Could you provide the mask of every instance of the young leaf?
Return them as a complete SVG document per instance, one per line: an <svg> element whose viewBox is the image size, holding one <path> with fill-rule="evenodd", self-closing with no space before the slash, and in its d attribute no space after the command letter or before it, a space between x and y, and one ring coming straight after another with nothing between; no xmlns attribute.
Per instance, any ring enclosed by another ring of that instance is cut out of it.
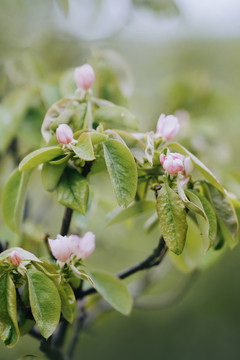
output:
<svg viewBox="0 0 240 360"><path fill-rule="evenodd" d="M207 222L208 225L206 230L207 232L207 236L209 239L211 245L214 246L217 230L217 221L215 212L212 206L208 200L202 195L196 191L192 190L187 190L186 193L189 198L197 205L202 208L205 214ZM203 224L201 221L200 219L200 223Z"/></svg>
<svg viewBox="0 0 240 360"><path fill-rule="evenodd" d="M58 165L52 165L52 164L48 162L44 164L41 172L42 182L45 189L45 190L50 192L55 190L59 182L65 168L67 164L67 162L63 162L62 164Z"/></svg>
<svg viewBox="0 0 240 360"><path fill-rule="evenodd" d="M233 206L231 202L228 198L227 196L222 193L215 187L208 183L208 187L212 202L218 216L222 221L230 233L232 237L231 246L237 245L236 244L236 234L237 236L239 226L237 216Z"/></svg>
<svg viewBox="0 0 240 360"><path fill-rule="evenodd" d="M49 161L59 156L64 155L64 151L59 147L46 147L37 150L29 154L23 159L19 165L19 169L20 171L24 171L29 170L36 167L41 164Z"/></svg>
<svg viewBox="0 0 240 360"><path fill-rule="evenodd" d="M90 136L92 144L94 145L98 145L98 144L102 143L107 140L107 136L104 134L100 133L96 131L91 131L93 132L89 132L88 135Z"/></svg>
<svg viewBox="0 0 240 360"><path fill-rule="evenodd" d="M72 145L71 147L75 154L80 158L87 161L90 161L95 159L93 147L90 135L86 133L83 133L79 138L77 144L78 145Z"/></svg>
<svg viewBox="0 0 240 360"><path fill-rule="evenodd" d="M3 340L6 346L10 347L14 346L17 342L19 337L19 331L17 319L17 312L16 293L15 286L11 278L9 272L0 277L0 336L2 340Z"/></svg>
<svg viewBox="0 0 240 360"><path fill-rule="evenodd" d="M132 135L127 132L120 130L119 131L118 129L117 134L119 134L130 150L136 160L143 164L146 156L145 153L145 148L144 143Z"/></svg>
<svg viewBox="0 0 240 360"><path fill-rule="evenodd" d="M125 209L119 211L119 209L115 209L107 215L108 221L108 225L112 225L129 219L130 218L137 216L140 214L150 211L155 209L155 203L154 201L144 200L145 201L140 201L136 202L132 205Z"/></svg>
<svg viewBox="0 0 240 360"><path fill-rule="evenodd" d="M44 338L49 338L56 328L59 322L61 310L61 302L59 294L57 289L55 285L52 280L42 272L33 269L29 269L26 271L28 280L29 294L30 303L33 316L40 331Z"/></svg>
<svg viewBox="0 0 240 360"><path fill-rule="evenodd" d="M195 203L189 200L185 194L184 189L183 189L181 184L179 178L177 178L177 183L178 193L181 199L186 207L193 212L194 212L200 215L204 218L206 219L206 215L203 209L202 210L202 206L199 206Z"/></svg>
<svg viewBox="0 0 240 360"><path fill-rule="evenodd" d="M115 309L121 313L128 316L131 311L132 305L132 298L129 292L127 287L123 281L107 273L95 271L90 273L92 279L95 287L99 294Z"/></svg>
<svg viewBox="0 0 240 360"><path fill-rule="evenodd" d="M76 301L75 296L71 287L67 282L63 280L60 283L60 276L58 272L51 265L44 261L40 264L38 263L34 263L35 267L39 270L43 272L48 276L52 278L51 279L54 283L58 290L61 300L61 310L63 315L68 322L72 323L76 309Z"/></svg>
<svg viewBox="0 0 240 360"><path fill-rule="evenodd" d="M106 141L103 145L104 149L104 155L107 167L115 192L119 205L125 207L132 202L135 196L137 188L137 171L135 162L133 157L131 153L127 147L117 140L111 139Z"/></svg>
<svg viewBox="0 0 240 360"><path fill-rule="evenodd" d="M17 247L12 247L14 248L10 248L1 253L0 254L0 260L9 257L12 251L17 251L20 255L23 261L24 260L29 260L37 262L41 262L41 260L39 259L33 254L21 248Z"/></svg>
<svg viewBox="0 0 240 360"><path fill-rule="evenodd" d="M178 255L182 252L184 247L186 236L187 229L186 214L185 207L178 194L173 190L166 184L163 184L161 189L158 194L157 201L157 211L160 221L160 225L162 234L167 245L169 249Z"/></svg>
<svg viewBox="0 0 240 360"><path fill-rule="evenodd" d="M87 210L89 191L88 182L86 178L81 175L75 170L71 168L66 168L58 186L57 191L58 197L58 201L62 204L85 215Z"/></svg>
<svg viewBox="0 0 240 360"><path fill-rule="evenodd" d="M21 173L17 168L10 176L4 188L2 195L2 210L4 219L7 224L12 231L18 232L22 218L24 207L24 203L27 186L30 175L29 171Z"/></svg>
<svg viewBox="0 0 240 360"><path fill-rule="evenodd" d="M117 106L104 106L95 111L93 121L94 124L98 124L102 123L104 125L108 128L126 129L130 129L137 130L138 128L138 122L136 118L130 111L123 107Z"/></svg>
<svg viewBox="0 0 240 360"><path fill-rule="evenodd" d="M225 192L224 188L222 186L210 170L194 155L181 145L177 143L169 143L168 146L172 148L173 148L181 153L190 157L192 161L195 166L204 176L207 180L221 192L224 194Z"/></svg>

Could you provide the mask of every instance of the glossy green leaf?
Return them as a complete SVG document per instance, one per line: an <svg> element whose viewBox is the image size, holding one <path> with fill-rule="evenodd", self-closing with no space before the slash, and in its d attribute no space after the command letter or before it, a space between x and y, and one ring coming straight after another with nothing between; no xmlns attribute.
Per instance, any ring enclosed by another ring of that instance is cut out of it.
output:
<svg viewBox="0 0 240 360"><path fill-rule="evenodd" d="M58 165L52 165L52 164L48 162L44 164L41 172L42 182L45 189L45 190L50 192L55 190L59 182L65 168L67 164L67 162L66 161Z"/></svg>
<svg viewBox="0 0 240 360"><path fill-rule="evenodd" d="M225 193L225 191L221 184L219 182L211 171L194 155L181 145L177 143L169 143L168 146L178 151L184 155L189 156L191 159L196 168L201 172L208 181L220 191L223 193Z"/></svg>
<svg viewBox="0 0 240 360"><path fill-rule="evenodd" d="M14 248L10 248L1 253L0 254L0 260L9 257L12 251L17 251L20 255L23 261L24 260L29 260L33 261L40 262L42 261L39 259L33 254L19 247L12 247Z"/></svg>
<svg viewBox="0 0 240 360"><path fill-rule="evenodd" d="M98 124L102 123L104 125L108 128L126 129L130 129L137 130L138 128L138 122L135 116L130 111L123 107L117 106L104 106L95 111L93 121L94 124Z"/></svg>
<svg viewBox="0 0 240 360"><path fill-rule="evenodd" d="M146 156L145 153L145 147L142 141L141 141L137 139L132 135L127 132L121 130L117 130L117 134L119 134L130 150L135 159L139 161L142 165L143 164Z"/></svg>
<svg viewBox="0 0 240 360"><path fill-rule="evenodd" d="M231 234L232 239L230 242L230 246L232 247L236 245L238 241L237 235L239 227L237 216L234 208L231 201L230 200L226 195L222 193L215 187L208 183L208 187L212 202L218 216ZM223 226L220 227L223 228Z"/></svg>
<svg viewBox="0 0 240 360"><path fill-rule="evenodd" d="M95 159L93 147L90 135L86 133L83 133L79 138L77 143L76 145L72 145L71 147L75 154L80 158L87 161L90 161Z"/></svg>
<svg viewBox="0 0 240 360"><path fill-rule="evenodd" d="M58 186L57 191L58 197L58 201L62 204L85 215L87 210L89 191L88 182L86 178L81 175L75 170L71 168L66 168Z"/></svg>
<svg viewBox="0 0 240 360"><path fill-rule="evenodd" d="M207 234L207 238L208 236L211 245L214 247L217 230L217 221L215 212L212 206L208 200L202 195L198 192L194 190L187 190L186 192L189 198L194 202L200 207L201 206L206 216L207 224L207 229L206 227ZM203 224L200 219L199 218L201 224Z"/></svg>
<svg viewBox="0 0 240 360"><path fill-rule="evenodd" d="M114 188L115 192L119 205L125 207L134 200L137 188L137 171L135 162L133 157L131 153L127 147L123 144L117 140L111 139L106 141L103 145L104 149L104 155L109 175Z"/></svg>
<svg viewBox="0 0 240 360"><path fill-rule="evenodd" d="M30 172L28 171L21 173L17 168L10 176L4 188L2 195L2 210L4 219L7 224L12 231L18 232L21 223L24 207L25 197L27 189L27 185L30 177Z"/></svg>
<svg viewBox="0 0 240 360"><path fill-rule="evenodd" d="M46 147L37 150L29 154L23 159L19 165L19 169L20 171L24 171L29 170L36 167L41 164L49 161L59 156L64 155L64 151L59 147Z"/></svg>
<svg viewBox="0 0 240 360"><path fill-rule="evenodd" d="M186 236L187 229L186 214L185 207L178 194L173 190L166 184L163 184L161 189L158 194L157 201L157 211L160 221L160 225L162 234L167 245L169 249L178 255L182 252L184 247Z"/></svg>
<svg viewBox="0 0 240 360"><path fill-rule="evenodd" d="M90 273L92 280L93 278L94 285L99 294L115 309L121 313L128 316L131 311L132 307L132 298L129 292L127 287L123 281L117 278L110 274L96 271Z"/></svg>
<svg viewBox="0 0 240 360"><path fill-rule="evenodd" d="M34 263L35 267L39 270L44 272L47 276L51 277L51 279L54 283L58 290L61 300L61 310L63 315L68 322L72 323L76 310L76 301L74 293L71 287L65 280L61 280L60 274L56 271L56 269L46 262L45 261L40 264L38 263Z"/></svg>
<svg viewBox="0 0 240 360"><path fill-rule="evenodd" d="M153 201L145 200L143 201L135 202L135 203L131 205L127 208L122 210L120 209L115 209L110 213L107 216L108 221L108 225L112 225L129 219L139 215L143 213L155 210L155 202Z"/></svg>
<svg viewBox="0 0 240 360"><path fill-rule="evenodd" d="M9 272L0 277L0 337L4 342L6 346L10 347L14 346L17 342L19 337L19 331L17 317L17 312L16 291L15 286L11 278Z"/></svg>
<svg viewBox="0 0 240 360"><path fill-rule="evenodd" d="M49 338L56 328L59 322L61 310L61 302L59 294L57 289L55 285L52 280L42 272L34 269L29 269L25 272L27 273L29 292L30 303L33 316L40 331L44 338Z"/></svg>

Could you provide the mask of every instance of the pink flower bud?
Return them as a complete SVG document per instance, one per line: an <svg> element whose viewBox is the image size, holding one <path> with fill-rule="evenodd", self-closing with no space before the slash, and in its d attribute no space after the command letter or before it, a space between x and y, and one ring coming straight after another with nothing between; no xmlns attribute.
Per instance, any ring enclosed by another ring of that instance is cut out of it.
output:
<svg viewBox="0 0 240 360"><path fill-rule="evenodd" d="M76 83L77 87L85 91L88 91L91 87L93 84L95 78L95 74L93 69L90 64L85 64L81 66L76 68L74 74L74 79Z"/></svg>
<svg viewBox="0 0 240 360"><path fill-rule="evenodd" d="M157 135L162 137L164 141L167 141L173 138L178 132L180 128L180 125L178 121L178 118L172 115L166 116L164 115L166 114L161 114L158 121L157 126L156 133Z"/></svg>
<svg viewBox="0 0 240 360"><path fill-rule="evenodd" d="M12 265L17 267L22 261L22 259L20 255L17 251L12 251L10 255L10 262Z"/></svg>
<svg viewBox="0 0 240 360"><path fill-rule="evenodd" d="M184 156L180 154L176 153L168 153L167 155L161 154L160 157L160 161L162 166L168 173L173 175L184 170L184 166L183 162L184 160Z"/></svg>
<svg viewBox="0 0 240 360"><path fill-rule="evenodd" d="M186 176L188 176L191 172L193 169L193 165L190 157L185 157L184 162L184 171Z"/></svg>
<svg viewBox="0 0 240 360"><path fill-rule="evenodd" d="M95 236L92 232L88 232L81 238L76 235L71 235L70 237L72 253L78 257L84 259L91 255L92 253L95 249Z"/></svg>
<svg viewBox="0 0 240 360"><path fill-rule="evenodd" d="M66 145L72 142L73 140L73 132L71 128L66 124L63 124L59 125L56 131L57 139L60 144L62 144Z"/></svg>
<svg viewBox="0 0 240 360"><path fill-rule="evenodd" d="M66 236L57 235L57 239L56 240L48 239L52 254L53 254L56 259L62 262L67 262L72 252L70 245L70 242L68 237Z"/></svg>

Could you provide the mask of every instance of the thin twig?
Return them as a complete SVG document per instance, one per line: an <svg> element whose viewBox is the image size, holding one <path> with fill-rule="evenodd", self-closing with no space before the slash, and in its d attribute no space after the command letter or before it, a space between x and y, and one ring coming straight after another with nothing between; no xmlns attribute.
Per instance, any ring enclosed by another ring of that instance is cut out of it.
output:
<svg viewBox="0 0 240 360"><path fill-rule="evenodd" d="M64 216L62 221L61 232L60 230L60 235L64 236L67 235L69 230L72 217L73 211L73 210L67 207L65 210Z"/></svg>
<svg viewBox="0 0 240 360"><path fill-rule="evenodd" d="M124 279L140 271L145 270L151 268L160 264L164 257L168 249L163 238L163 236L161 236L157 248L155 249L154 250L152 254L142 261L131 267L124 270L116 275L119 279ZM92 287L91 287L80 293L78 298L81 299L89 295L94 294L96 293L96 289Z"/></svg>

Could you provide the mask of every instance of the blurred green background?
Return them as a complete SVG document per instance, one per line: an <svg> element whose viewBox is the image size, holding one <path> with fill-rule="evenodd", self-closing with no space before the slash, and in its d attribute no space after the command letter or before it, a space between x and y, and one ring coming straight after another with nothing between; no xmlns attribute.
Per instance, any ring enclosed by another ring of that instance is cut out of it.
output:
<svg viewBox="0 0 240 360"><path fill-rule="evenodd" d="M173 1L167 0L125 0L120 2L112 0L77 1L23 0L0 0L0 165L1 171L0 190L14 166L21 157L41 144L40 128L41 122L48 107L67 91L64 85L70 69L89 61L105 71L105 87L94 89L102 96L113 96L115 101L129 107L138 117L141 131L154 130L160 113L177 113L183 126L178 138L201 158L221 180L227 189L240 196L239 118L240 110L240 36L240 5L237 0L203 1L199 4L190 0ZM98 307L93 306L95 319L90 316L85 330L80 339L75 359L145 359L149 357L167 359L237 359L239 352L240 316L240 256L239 247L221 252L218 260L209 266L196 269L198 262L189 265L193 272L182 273L168 257L160 267L140 276L148 285L147 290L136 302L136 307L130 317L126 318L112 311L99 316ZM143 233L141 226L148 217L144 215L123 224L106 227L105 215L117 205L111 202L110 183L102 176L91 180L99 189L93 194L94 200L86 221L83 217L75 215L73 226L74 230L91 230L97 234L97 249L88 261L89 265L116 272L144 258L155 247L159 235L157 228L149 235ZM43 191L39 174L35 172L28 198L28 209L29 217L20 240L6 228L1 218L0 223L1 239L12 244L20 243L31 251L43 253L41 242L45 232L57 235L64 209ZM14 349L7 349L0 343L0 359L16 359L26 354L40 355L37 341L25 335ZM132 291L137 294L142 283L136 276L136 283L129 285ZM13 140L18 138L18 151L17 160L12 154ZM116 79L107 71L108 67L117 75ZM200 236L193 231L192 235L195 240Z"/></svg>

